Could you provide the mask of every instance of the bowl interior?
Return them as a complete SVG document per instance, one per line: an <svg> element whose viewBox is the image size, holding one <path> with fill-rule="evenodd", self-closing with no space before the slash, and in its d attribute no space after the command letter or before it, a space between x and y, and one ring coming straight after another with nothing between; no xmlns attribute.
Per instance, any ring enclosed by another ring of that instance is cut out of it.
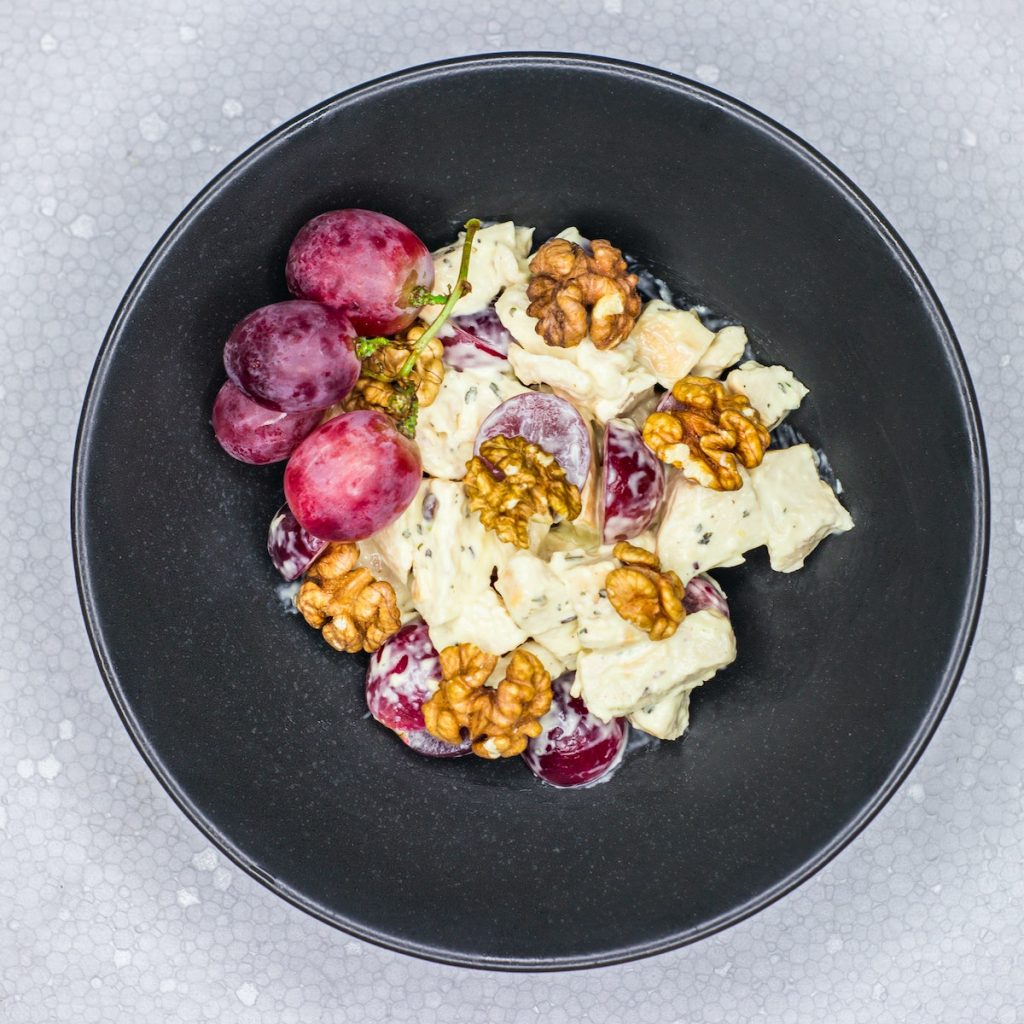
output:
<svg viewBox="0 0 1024 1024"><path fill-rule="evenodd" d="M110 330L83 416L75 489L75 545L87 620L113 696L146 758L186 811L244 867L298 905L353 933L406 951L456 962L501 967L551 967L610 962L678 945L740 918L800 881L849 839L892 790L927 739L955 683L975 618L984 563L985 483L978 428L960 355L927 284L882 221L824 162L780 129L716 93L661 74L615 63L552 56L477 58L405 73L341 96L276 132L225 172L179 219L140 274ZM283 268L289 240L311 215L347 205L383 210L411 225L432 246L449 240L468 215L534 224L541 238L570 224L613 241L652 267L673 288L746 325L761 358L789 365L812 393L793 421L832 460L857 527L825 543L797 575L774 574L761 554L719 576L731 598L740 658L696 696L688 736L631 758L608 785L558 792L537 783L521 764L421 760L364 715L363 658L335 654L283 607L264 547L267 521L281 500L281 467L244 467L221 453L208 426L212 399L223 378L221 347L232 325L252 308L286 297Z"/></svg>

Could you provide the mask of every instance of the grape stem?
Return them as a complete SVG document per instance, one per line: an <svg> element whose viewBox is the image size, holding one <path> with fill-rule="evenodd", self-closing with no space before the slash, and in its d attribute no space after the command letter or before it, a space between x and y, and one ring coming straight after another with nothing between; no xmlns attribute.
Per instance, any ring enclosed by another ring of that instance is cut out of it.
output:
<svg viewBox="0 0 1024 1024"><path fill-rule="evenodd" d="M465 236L457 279L440 312L418 339L398 373L396 379L407 377L413 370L419 357L430 342L449 318L457 301L471 289L468 274L473 240L481 224L480 219L472 218L465 223Z"/></svg>
<svg viewBox="0 0 1024 1024"><path fill-rule="evenodd" d="M420 285L412 290L410 301L412 305L424 306L429 305L439 305L445 303L449 293L443 294L438 294L432 293Z"/></svg>
<svg viewBox="0 0 1024 1024"><path fill-rule="evenodd" d="M393 339L386 337L379 336L375 337L357 337L354 348L356 357L361 360L365 360L381 349L393 343Z"/></svg>

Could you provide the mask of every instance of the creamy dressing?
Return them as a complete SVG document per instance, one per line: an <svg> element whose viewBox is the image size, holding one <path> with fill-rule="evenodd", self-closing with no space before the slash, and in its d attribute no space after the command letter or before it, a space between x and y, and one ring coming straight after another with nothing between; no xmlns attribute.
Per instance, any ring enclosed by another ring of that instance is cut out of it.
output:
<svg viewBox="0 0 1024 1024"><path fill-rule="evenodd" d="M767 428L771 430L778 426L790 412L797 409L810 391L787 368L779 365L763 365L756 361L746 361L725 377L726 387L732 392L744 395L756 411Z"/></svg>
<svg viewBox="0 0 1024 1024"><path fill-rule="evenodd" d="M846 532L854 526L848 511L841 505L832 489L820 478L814 454L809 444L802 444L785 449L766 452L762 465L751 471L751 481L763 514L771 568L781 572L793 572L803 567L806 558L823 539L832 534Z"/></svg>
<svg viewBox="0 0 1024 1024"><path fill-rule="evenodd" d="M297 580L278 584L275 588L275 595L284 613L294 615L299 614L295 604L295 600L301 586L301 580Z"/></svg>
<svg viewBox="0 0 1024 1024"><path fill-rule="evenodd" d="M689 724L689 713L690 695L694 687L687 687L665 697L656 703L640 709L629 716L629 720L635 727L656 738L666 740L674 740L681 736L686 730Z"/></svg>
<svg viewBox="0 0 1024 1024"><path fill-rule="evenodd" d="M498 573L494 586L516 624L530 636L543 634L575 619L576 612L567 587L554 569L545 561L528 551L518 550Z"/></svg>
<svg viewBox="0 0 1024 1024"><path fill-rule="evenodd" d="M553 573L561 580L569 595L576 617L576 628L580 648L585 650L613 648L632 642L646 635L618 613L607 597L606 580L609 573L621 564L610 555L610 547L605 546L592 553L582 551L558 552L552 556L550 566Z"/></svg>
<svg viewBox="0 0 1024 1024"><path fill-rule="evenodd" d="M765 528L762 514L747 470L738 467L744 485L735 491L718 491L690 482L680 474L675 475L670 485L657 537L657 549L664 567L674 570L684 583L697 574L716 568L742 564L746 552L765 543Z"/></svg>
<svg viewBox="0 0 1024 1024"><path fill-rule="evenodd" d="M485 529L476 514L470 512L464 488L459 481L429 480L428 492L436 501L431 519L422 518L413 528L412 582L411 591L412 601L430 629L431 638L438 650L454 642L473 642L489 653L502 654L525 641L526 635L518 628L490 585L492 573L500 570L519 549L499 540L494 533Z"/></svg>
<svg viewBox="0 0 1024 1024"><path fill-rule="evenodd" d="M529 280L529 271L526 258L530 248L533 232L531 228L517 227L510 220L480 228L473 241L469 272L471 290L456 302L452 315L459 316L480 312L488 307L506 286ZM433 292L441 296L453 288L457 279L465 236L464 230L455 242L433 254L434 270ZM434 320L441 310L440 304L423 307L420 316L425 323Z"/></svg>
<svg viewBox="0 0 1024 1024"><path fill-rule="evenodd" d="M584 412L603 424L630 406L636 397L654 386L657 379L636 360L635 345L628 339L612 349L599 350L588 337L574 347L564 348L548 345L536 331L538 320L525 312L529 302L524 284L506 288L496 304L498 316L517 344L510 347L509 360L515 373L524 384L543 384L568 398Z"/></svg>
<svg viewBox="0 0 1024 1024"><path fill-rule="evenodd" d="M472 458L475 440L482 423L495 408L507 399L530 390L502 369L503 363L494 359L495 369L480 368L458 371L447 369L435 401L420 411L417 436L424 472L431 476L451 480L461 480L465 475L467 462Z"/></svg>
<svg viewBox="0 0 1024 1024"><path fill-rule="evenodd" d="M583 651L578 660L574 687L590 711L602 719L630 715L654 704L671 693L703 683L736 658L735 637L729 620L716 611L703 610L687 616L670 638L653 642L647 637L612 648Z"/></svg>
<svg viewBox="0 0 1024 1024"><path fill-rule="evenodd" d="M629 337L635 344L638 362L656 378L657 384L670 389L674 383L689 373L713 343L716 335L702 324L698 316L692 311L679 309L667 302L657 299L646 304Z"/></svg>
<svg viewBox="0 0 1024 1024"><path fill-rule="evenodd" d="M746 332L742 326L730 325L720 329L715 335L711 344L691 371L692 375L716 378L728 367L738 362L743 356L748 343Z"/></svg>

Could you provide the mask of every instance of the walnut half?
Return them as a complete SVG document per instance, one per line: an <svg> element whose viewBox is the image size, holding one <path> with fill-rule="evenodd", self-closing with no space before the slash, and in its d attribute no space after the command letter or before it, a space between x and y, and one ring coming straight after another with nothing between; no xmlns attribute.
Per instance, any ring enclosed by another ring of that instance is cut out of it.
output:
<svg viewBox="0 0 1024 1024"><path fill-rule="evenodd" d="M404 419L412 409L411 399L414 395L419 408L424 408L432 404L438 395L445 371L442 359L443 344L437 337L433 338L419 356L408 377L400 382L397 377L416 342L427 329L421 325L413 325L402 337L398 337L363 360L361 374L352 391L341 405L345 411L357 409L378 409L398 420Z"/></svg>
<svg viewBox="0 0 1024 1024"><path fill-rule="evenodd" d="M529 315L540 319L535 329L549 345L568 348L578 345L588 333L598 349L614 348L628 336L640 313L641 301L636 289L638 277L628 273L621 251L603 239L593 240L589 254L582 246L563 238L553 238L541 246L529 264L533 275L526 292L531 303L527 310Z"/></svg>
<svg viewBox="0 0 1024 1024"><path fill-rule="evenodd" d="M551 708L552 692L550 675L535 655L521 648L513 652L506 669L505 678L494 687L487 686L486 681L499 660L472 644L457 644L443 649L439 654L442 678L437 690L422 708L427 731L448 743L461 743L464 731L471 737L473 753L488 759L516 756L523 752L529 739L541 734L540 718Z"/></svg>
<svg viewBox="0 0 1024 1024"><path fill-rule="evenodd" d="M336 650L350 653L375 651L400 628L400 614L394 589L390 583L375 579L370 571L364 567L354 568L360 553L358 547L350 543L332 543L309 569L295 599L296 607L310 626L321 630L325 641Z"/></svg>
<svg viewBox="0 0 1024 1024"><path fill-rule="evenodd" d="M673 635L686 614L684 607L685 586L674 571L661 572L658 557L652 553L621 541L613 548L613 555L624 563L623 567L612 570L605 579L608 599L620 616L648 634L652 641L667 639Z"/></svg>
<svg viewBox="0 0 1024 1024"><path fill-rule="evenodd" d="M676 382L671 393L679 407L649 414L644 424L643 438L660 460L681 470L686 478L705 487L722 491L737 490L744 484L737 465L750 469L760 464L770 441L770 434L745 396L728 392L720 381L704 377L688 376Z"/></svg>
<svg viewBox="0 0 1024 1024"><path fill-rule="evenodd" d="M555 458L538 446L521 438L498 435L481 444L480 455L468 460L464 483L471 511L479 512L482 525L496 533L501 540L525 549L529 547L529 521L535 516L553 515L566 520L574 520L581 514L582 506L579 488L566 480L564 471ZM503 478L499 480L491 470L492 465Z"/></svg>

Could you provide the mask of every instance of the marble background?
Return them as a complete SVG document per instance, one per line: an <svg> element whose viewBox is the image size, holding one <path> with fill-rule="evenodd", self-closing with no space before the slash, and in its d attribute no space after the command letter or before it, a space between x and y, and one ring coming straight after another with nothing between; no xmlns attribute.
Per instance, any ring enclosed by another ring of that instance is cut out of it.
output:
<svg viewBox="0 0 1024 1024"><path fill-rule="evenodd" d="M850 0L846 2L661 0L323 2L162 0L0 0L0 502L5 613L0 618L0 1022L349 1022L632 1022L656 1024L763 1020L793 1024L915 1021L1008 1024L1024 1019L1022 808L1024 645L1019 632L1024 501L1019 455L1024 316L1022 36L1024 9L1014 0ZM982 400L993 470L994 554L982 627L957 699L908 783L854 845L802 888L751 920L693 947L632 965L567 975L508 977L421 963L351 940L285 904L218 856L152 779L121 726L97 673L78 611L69 547L68 501L72 447L84 388L105 327L136 268L173 216L226 162L282 120L337 91L379 73L449 55L501 49L562 49L604 53L648 62L713 84L778 118L834 160L871 195L916 252L954 320Z"/></svg>

